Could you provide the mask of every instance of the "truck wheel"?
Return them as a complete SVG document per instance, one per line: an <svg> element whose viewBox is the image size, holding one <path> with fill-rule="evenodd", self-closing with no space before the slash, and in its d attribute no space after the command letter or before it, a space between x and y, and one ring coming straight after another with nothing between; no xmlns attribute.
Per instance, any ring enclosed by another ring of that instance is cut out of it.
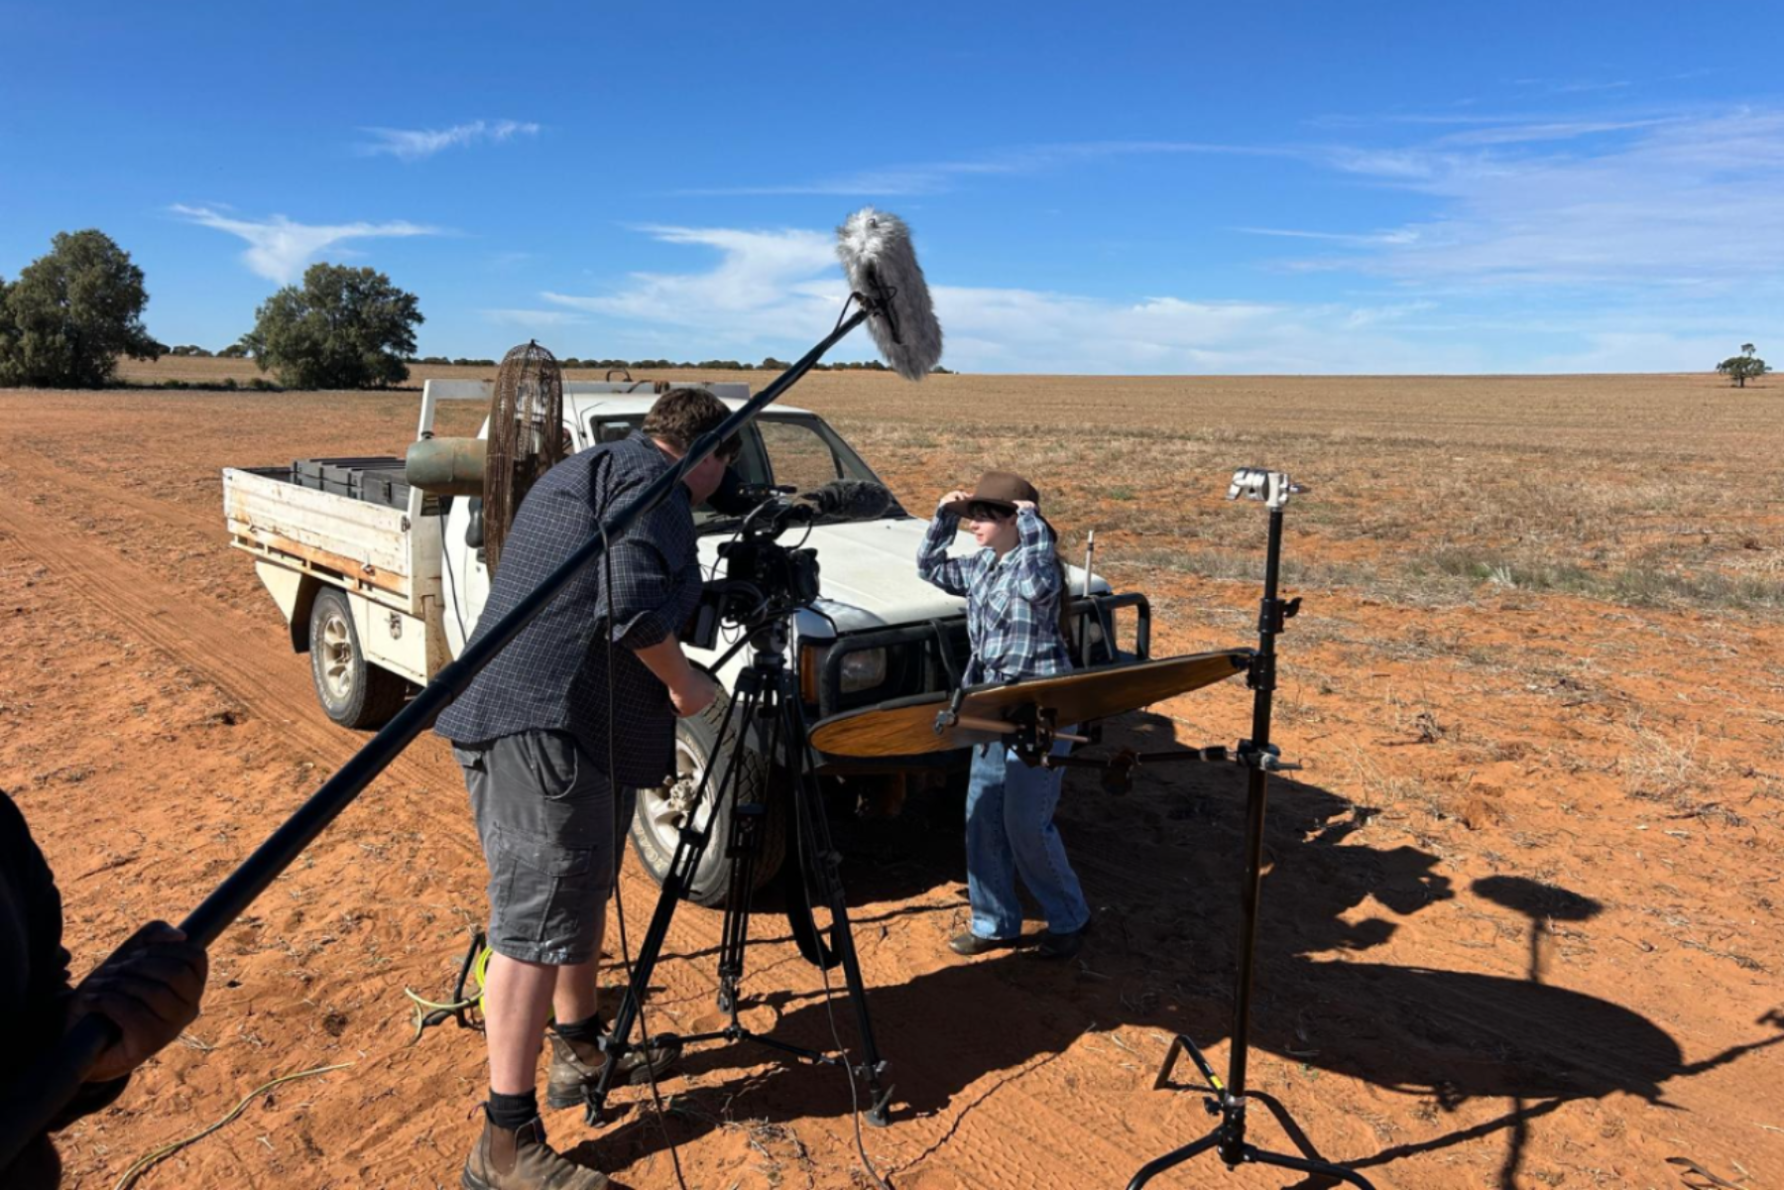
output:
<svg viewBox="0 0 1785 1190"><path fill-rule="evenodd" d="M681 828L693 808L703 822L715 812L713 802L735 749L737 722L721 743L719 736L728 699L722 694L705 713L678 721L675 742L677 779L674 785L640 790L630 833L643 866L660 885L667 878ZM778 873L786 854L787 828L786 798L770 788L769 767L757 752L745 751L736 789L736 802L761 802L769 808L758 831L761 842L753 883L759 889ZM707 846L684 898L706 907L722 907L729 890L732 861L725 856L733 801L730 797L718 809ZM703 774L717 766L698 809L691 805Z"/></svg>
<svg viewBox="0 0 1785 1190"><path fill-rule="evenodd" d="M317 593L312 605L310 621L310 654L313 682L320 704L331 720L350 729L372 729L384 725L402 708L407 696L407 683L396 675L367 663L356 632L346 595L330 587Z"/></svg>

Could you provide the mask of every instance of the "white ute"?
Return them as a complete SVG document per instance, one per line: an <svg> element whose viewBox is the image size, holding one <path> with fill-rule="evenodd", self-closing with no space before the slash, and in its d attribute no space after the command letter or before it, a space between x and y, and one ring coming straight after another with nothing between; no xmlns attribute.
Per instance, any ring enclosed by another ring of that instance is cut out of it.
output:
<svg viewBox="0 0 1785 1190"><path fill-rule="evenodd" d="M308 652L318 701L333 721L358 730L379 727L463 648L488 595L489 575L481 555L481 501L428 495L405 483L402 457L297 460L288 466L224 469L224 508L233 546L254 556L257 573L285 616L294 652ZM917 578L914 561L928 522L895 507L871 521L818 520L805 543L819 552L822 614L801 612L789 648L809 721L872 703L948 689L968 656L961 602ZM746 483L787 485L806 492L839 477L880 482L865 462L820 416L780 405L763 412L744 433L738 467ZM631 832L645 866L661 880L698 779L717 749L722 705L677 727L677 780L641 792ZM1115 596L1101 578L1093 578L1087 600L1082 569L1069 571L1080 628L1074 647L1089 650L1091 662L1145 658L1148 650L1150 611L1140 594ZM663 384L609 381L564 383L564 424L575 451L636 431ZM489 382L429 380L424 384L417 438L431 437L440 401L490 401ZM703 507L696 511L702 565L711 574L719 545L734 533L738 522ZM726 860L710 847L690 893L701 904L719 904L725 893ZM758 867L759 880L772 877L784 852L784 832L770 829ZM735 407L750 395L744 383L698 384ZM843 779L877 770L819 756L821 771ZM1130 646L1112 653L1118 611L1135 612ZM727 690L748 659L744 649L714 673ZM899 767L961 769L965 757L945 754ZM689 650L694 663L712 668L728 641L711 652ZM774 819L782 819L770 790L760 790ZM745 780L767 781L765 766L754 765Z"/></svg>

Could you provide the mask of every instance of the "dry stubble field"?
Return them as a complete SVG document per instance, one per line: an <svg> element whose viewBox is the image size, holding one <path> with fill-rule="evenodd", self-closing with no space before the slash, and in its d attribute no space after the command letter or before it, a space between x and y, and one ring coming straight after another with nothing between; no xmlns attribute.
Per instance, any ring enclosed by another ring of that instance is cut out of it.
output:
<svg viewBox="0 0 1785 1190"><path fill-rule="evenodd" d="M1263 462L1314 485L1291 510L1286 554L1305 609L1284 639L1279 740L1306 769L1274 785L1253 1085L1283 1100L1326 1158L1355 1163L1383 1188L1709 1186L1679 1158L1743 1188L1780 1185L1781 421L1777 386L1735 391L1710 377L1240 379L933 377L915 390L886 375L836 372L803 381L794 398L834 421L914 509L991 465L1028 471L1074 550L1090 526L1115 585L1149 592L1160 655L1250 642L1264 516L1219 499L1232 465ZM0 616L0 783L21 802L63 884L76 965L94 960L147 916L179 917L357 745L314 707L307 671L246 559L224 548L217 469L310 455L397 452L412 433L416 393L24 392L0 391ZM1171 1032L1187 1031L1225 1058L1242 823L1237 775L1189 768L1148 772L1124 799L1074 773L1059 817L1098 917L1091 945L1066 969L1007 955L959 962L940 944L965 921L958 822L934 799L847 831L850 888L882 1046L894 1063L903 1117L865 1145L898 1188L1121 1185L1136 1165L1206 1127L1196 1099L1148 1089ZM453 1186L483 1086L479 1039L448 1027L411 1046L404 986L443 993L482 898L482 866L447 750L420 742L216 946L206 1015L111 1109L63 1135L72 1186L110 1187L136 1156L214 1120L268 1078L325 1064L353 1065L261 1096L236 1122L146 1174L142 1186ZM631 1187L673 1187L672 1140L690 1187L860 1186L845 1090L835 1073L768 1064L753 1050L691 1056L661 1124L634 1091L603 1131L552 1112L554 1139ZM816 975L764 918L747 1019L817 1045L828 1033ZM655 1002L658 1028L709 1027L716 914L679 914ZM1236 683L1168 702L1112 726L1116 741L1229 741L1245 729L1247 693ZM241 363L172 360L128 371L138 381L252 376ZM1205 1164L1162 1185L1289 1186L1295 1179ZM636 940L655 888L632 864L622 885ZM1282 1147L1282 1131L1258 1112L1254 1139Z"/></svg>

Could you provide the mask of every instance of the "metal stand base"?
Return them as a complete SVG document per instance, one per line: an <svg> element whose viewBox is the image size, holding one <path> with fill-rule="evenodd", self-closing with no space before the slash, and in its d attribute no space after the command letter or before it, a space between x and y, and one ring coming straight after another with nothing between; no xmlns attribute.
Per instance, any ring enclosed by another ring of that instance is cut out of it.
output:
<svg viewBox="0 0 1785 1190"><path fill-rule="evenodd" d="M1360 1174L1342 1166L1323 1161L1262 1150L1244 1140L1247 1098L1230 1093L1198 1047L1187 1036L1176 1036L1155 1081L1155 1089L1175 1089L1169 1080L1180 1055L1188 1054L1206 1081L1203 1086L1186 1088L1203 1092L1207 1097L1205 1105L1210 1114L1220 1116L1220 1123L1207 1135L1143 1165L1128 1185L1128 1190L1139 1190L1156 1176L1212 1149L1230 1169L1242 1164L1260 1164L1320 1175L1367 1190L1374 1190L1373 1184Z"/></svg>

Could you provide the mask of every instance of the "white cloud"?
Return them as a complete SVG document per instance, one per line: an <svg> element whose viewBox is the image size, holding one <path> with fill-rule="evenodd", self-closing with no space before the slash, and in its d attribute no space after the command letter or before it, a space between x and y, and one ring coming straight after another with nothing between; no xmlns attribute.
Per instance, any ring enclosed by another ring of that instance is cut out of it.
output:
<svg viewBox="0 0 1785 1190"><path fill-rule="evenodd" d="M1302 255L1263 263L1306 273L1351 273L1373 278L1367 292L1314 300L1241 302L1195 293L1109 297L1013 288L936 285L932 293L949 342L944 364L962 370L1087 373L1352 373L1697 369L1718 358L1716 344L1752 338L1755 320L1775 317L1785 246L1780 237L1783 116L1777 109L1599 118L1513 116L1441 120L1410 144L1342 144L1265 149L1360 184L1411 195L1426 211L1396 227L1248 227L1241 232L1305 245ZM619 339L670 343L662 354L798 354L830 328L845 296L827 233L654 226L643 230L665 243L715 252L710 268L633 274L602 294L542 294L547 303L600 317ZM838 180L838 185L948 186L972 167L985 173L1045 168L1066 152L1238 151L1210 145L1116 143L1109 146L1065 146L1020 156ZM868 345L853 341L840 350L861 359ZM948 275L930 261L933 281Z"/></svg>
<svg viewBox="0 0 1785 1190"><path fill-rule="evenodd" d="M578 296L546 291L542 299L562 306L631 321L723 330L733 342L748 343L764 337L783 338L791 328L823 319L827 310L833 318L848 293L837 269L833 237L822 232L792 229L768 231L652 226L638 229L667 244L701 246L719 250L720 262L708 272L687 274L635 273L619 291L601 296Z"/></svg>
<svg viewBox="0 0 1785 1190"><path fill-rule="evenodd" d="M581 324L589 321L584 317L571 311L510 308L485 309L480 312L485 319L498 325L526 328L533 327L551 327Z"/></svg>
<svg viewBox="0 0 1785 1190"><path fill-rule="evenodd" d="M1560 120L1499 122L1498 126L1479 127L1446 135L1440 143L1455 145L1497 145L1569 140L1609 133L1656 127L1674 122L1676 118L1659 117L1643 119L1613 120Z"/></svg>
<svg viewBox="0 0 1785 1190"><path fill-rule="evenodd" d="M1646 120L1517 126L1476 138L1482 146L1464 150L1451 137L1434 145L1393 149L1335 148L1324 153L1329 166L1393 188L1426 194L1437 200L1434 215L1385 238L1378 233L1309 233L1370 251L1300 263L1305 267L1351 267L1413 283L1492 283L1504 285L1703 288L1776 282L1785 257L1781 250L1781 138L1785 128L1779 112L1741 110L1729 114ZM1578 139L1620 133L1564 152L1536 153L1504 146L1549 139Z"/></svg>
<svg viewBox="0 0 1785 1190"><path fill-rule="evenodd" d="M364 155L388 154L406 162L425 159L449 148L502 143L518 137L534 137L540 130L539 123L504 120L478 120L444 129L426 129L416 130L372 127L360 129L375 139L358 146Z"/></svg>
<svg viewBox="0 0 1785 1190"><path fill-rule="evenodd" d="M1464 345L1394 336L1384 325L1433 306L1424 302L1387 305L1275 303L1197 300L1166 296L1120 302L1074 295L1017 290L942 286L933 291L938 314L949 337L948 366L968 371L1121 374L1337 373L1473 370L1481 358Z"/></svg>
<svg viewBox="0 0 1785 1190"><path fill-rule="evenodd" d="M681 189L678 194L701 196L823 195L885 197L929 196L953 190L965 179L991 176L1030 175L1084 161L1115 157L1196 154L1287 156L1293 151L1279 148L1180 141L1113 141L1044 145L992 152L976 159L886 166L836 174L814 179L733 187Z"/></svg>
<svg viewBox="0 0 1785 1190"><path fill-rule="evenodd" d="M1424 302L1307 305L1193 300L1168 295L1121 301L1022 289L939 285L931 292L948 340L946 365L968 371L1091 373L1453 371L1479 366L1479 358L1448 340L1437 348L1396 341L1383 328L1433 304ZM668 344L669 354L799 355L832 326L848 292L835 262L832 236L816 231L658 227L643 229L663 243L714 248L720 256L712 268L700 272L634 274L609 294L542 293L549 303L612 321L617 339ZM861 358L866 339L840 347L837 358Z"/></svg>
<svg viewBox="0 0 1785 1190"><path fill-rule="evenodd" d="M1629 88L1632 84L1626 79L1606 82L1578 81L1559 84L1552 88L1553 92L1559 94L1596 92Z"/></svg>
<svg viewBox="0 0 1785 1190"><path fill-rule="evenodd" d="M237 218L208 207L195 207L176 204L169 209L191 222L240 237L251 245L242 258L254 273L283 284L293 282L316 256L331 246L355 239L405 237L444 234L440 229L403 221L380 223L357 222L337 225L305 225L276 214L262 221Z"/></svg>
<svg viewBox="0 0 1785 1190"><path fill-rule="evenodd" d="M1292 229L1251 227L1235 229L1249 234L1274 237L1319 240L1355 246L1387 245L1411 243L1418 239L1419 233L1416 229L1409 228L1369 233L1341 233Z"/></svg>

